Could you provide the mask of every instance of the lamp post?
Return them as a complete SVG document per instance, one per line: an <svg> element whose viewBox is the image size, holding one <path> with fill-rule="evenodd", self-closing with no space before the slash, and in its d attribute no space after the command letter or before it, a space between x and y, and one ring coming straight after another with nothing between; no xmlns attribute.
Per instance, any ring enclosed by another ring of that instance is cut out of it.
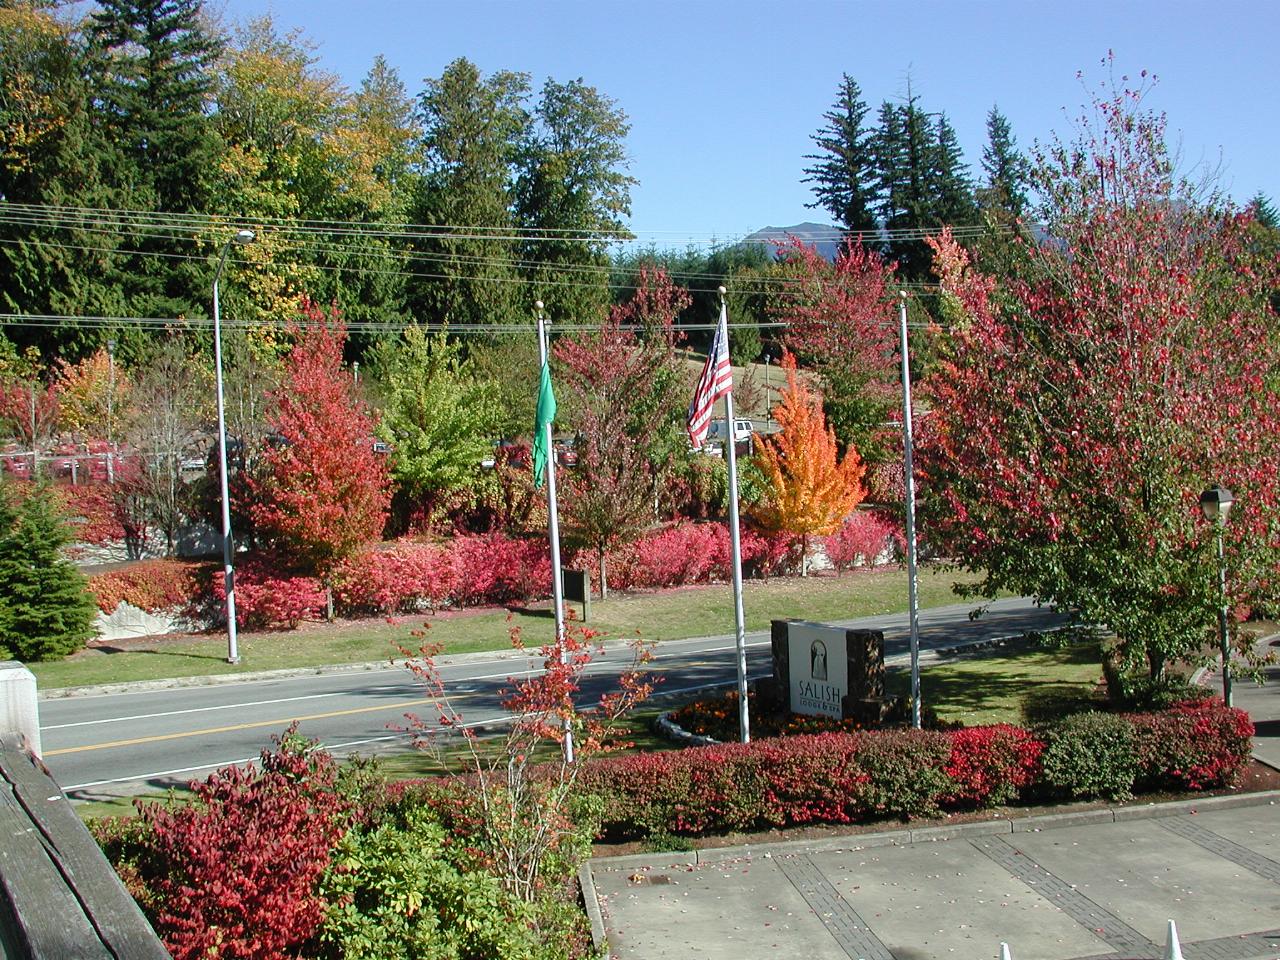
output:
<svg viewBox="0 0 1280 960"><path fill-rule="evenodd" d="M1218 573L1218 620L1224 704L1232 707L1232 685L1228 633L1226 591L1226 573L1224 551L1224 532L1230 509L1235 500L1231 491L1218 484L1202 492L1199 502L1205 517L1215 524Z"/></svg>
<svg viewBox="0 0 1280 960"><path fill-rule="evenodd" d="M224 405L220 327L219 281L232 244L246 245L256 239L253 230L241 229L224 243L212 283L216 389L219 453L219 470L223 542L224 580L228 629L228 644L227 663L239 663L234 592L233 546L229 504L229 492L226 430Z"/></svg>
<svg viewBox="0 0 1280 960"><path fill-rule="evenodd" d="M106 342L109 364L109 389L107 401L108 405L107 416L107 437L108 441L107 456L107 474L109 483L114 483L113 454L113 413L115 382L114 353L115 347L115 340L110 338Z"/></svg>

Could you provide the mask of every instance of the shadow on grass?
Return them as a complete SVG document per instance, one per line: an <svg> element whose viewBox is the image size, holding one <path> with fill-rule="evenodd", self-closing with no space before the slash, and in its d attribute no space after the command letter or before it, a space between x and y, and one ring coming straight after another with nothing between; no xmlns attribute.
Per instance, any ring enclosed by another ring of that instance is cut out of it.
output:
<svg viewBox="0 0 1280 960"><path fill-rule="evenodd" d="M939 669L923 668L921 672L922 702L927 706L942 705L947 713L978 714L1000 711L1019 717L1028 724L1042 723L1067 714L1100 707L1089 682L1065 679L1054 671L1055 667L1077 667L1099 663L1099 651L1096 645L1084 644L1056 649L1022 649L1044 663L1043 676L1037 676L1037 669L1018 659L1011 659L1008 646L939 656ZM889 693L909 694L909 677L905 672L895 671L888 676Z"/></svg>
<svg viewBox="0 0 1280 960"><path fill-rule="evenodd" d="M91 650L108 655L126 654L149 655L204 660L225 661L225 655L203 653L187 650L179 650L168 648L157 648L143 649L105 645L94 645Z"/></svg>

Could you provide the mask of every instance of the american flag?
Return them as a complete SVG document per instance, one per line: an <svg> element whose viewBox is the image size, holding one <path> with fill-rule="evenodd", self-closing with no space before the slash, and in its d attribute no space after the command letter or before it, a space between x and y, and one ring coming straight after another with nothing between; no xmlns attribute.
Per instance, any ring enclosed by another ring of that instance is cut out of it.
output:
<svg viewBox="0 0 1280 960"><path fill-rule="evenodd" d="M712 419L712 410L715 402L732 389L732 378L727 335L727 313L723 303L716 332L688 412L688 433L694 450L701 449Z"/></svg>

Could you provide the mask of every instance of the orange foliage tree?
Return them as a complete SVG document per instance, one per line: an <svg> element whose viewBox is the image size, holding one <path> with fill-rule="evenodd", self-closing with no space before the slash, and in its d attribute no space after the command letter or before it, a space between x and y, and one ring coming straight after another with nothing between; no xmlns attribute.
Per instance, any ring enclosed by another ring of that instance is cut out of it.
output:
<svg viewBox="0 0 1280 960"><path fill-rule="evenodd" d="M827 425L819 396L810 391L798 378L794 356L785 351L782 362L788 383L773 414L783 429L772 438L761 438L755 460L764 478L765 495L751 511L754 521L768 532L791 534L801 541L801 571L804 575L810 537L832 533L862 500L865 494L861 481L865 468L852 446L840 460L833 430Z"/></svg>

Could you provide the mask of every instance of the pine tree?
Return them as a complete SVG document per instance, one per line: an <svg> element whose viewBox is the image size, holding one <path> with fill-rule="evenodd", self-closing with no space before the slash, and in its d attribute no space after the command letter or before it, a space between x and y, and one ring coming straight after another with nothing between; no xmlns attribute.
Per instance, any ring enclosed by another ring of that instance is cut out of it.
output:
<svg viewBox="0 0 1280 960"><path fill-rule="evenodd" d="M813 164L803 169L806 176L802 182L812 183L816 200L806 206L825 209L850 235L872 235L876 228L876 163L873 132L863 126L868 110L857 81L843 73L836 102L824 115L826 125L811 137L820 152L804 156Z"/></svg>
<svg viewBox="0 0 1280 960"><path fill-rule="evenodd" d="M126 207L175 214L207 211L210 205L211 186L221 151L208 111L212 97L212 70L222 44L205 30L201 0L100 0L99 9L90 15L91 74L98 122L116 154L110 158L114 185L122 191L121 203ZM183 259L191 254L191 244L166 236L141 236L131 245L140 252L118 264L120 282L129 295L128 309L141 316L184 316L205 311L207 275L203 264Z"/></svg>
<svg viewBox="0 0 1280 960"><path fill-rule="evenodd" d="M886 102L880 109L880 124L876 136L876 153L880 184L882 226L891 234L885 245L886 256L898 262L900 275L909 280L918 279L927 275L931 258L930 252L919 236L896 234L892 231L917 231L937 223L935 188L938 151L935 129L928 116L918 105L919 98L909 91L906 104L898 105Z"/></svg>
<svg viewBox="0 0 1280 960"><path fill-rule="evenodd" d="M956 133L945 114L940 113L936 118L930 190L929 226L952 226L972 224L976 221L977 211L972 184L966 169Z"/></svg>
<svg viewBox="0 0 1280 960"><path fill-rule="evenodd" d="M1280 229L1280 217L1277 212L1269 197L1259 191L1254 196L1249 203L1247 208L1259 225L1273 231Z"/></svg>
<svg viewBox="0 0 1280 960"><path fill-rule="evenodd" d="M53 494L47 486L37 486L17 505L8 484L0 484L0 646L21 660L30 662L61 658L81 648L94 634L93 623L97 608L84 576L58 552L71 539Z"/></svg>
<svg viewBox="0 0 1280 960"><path fill-rule="evenodd" d="M1009 121L994 105L987 117L988 140L983 152L982 167L986 177L985 186L977 193L981 209L998 217L1021 218L1027 206L1027 187L1030 176L1029 161L1018 151Z"/></svg>

